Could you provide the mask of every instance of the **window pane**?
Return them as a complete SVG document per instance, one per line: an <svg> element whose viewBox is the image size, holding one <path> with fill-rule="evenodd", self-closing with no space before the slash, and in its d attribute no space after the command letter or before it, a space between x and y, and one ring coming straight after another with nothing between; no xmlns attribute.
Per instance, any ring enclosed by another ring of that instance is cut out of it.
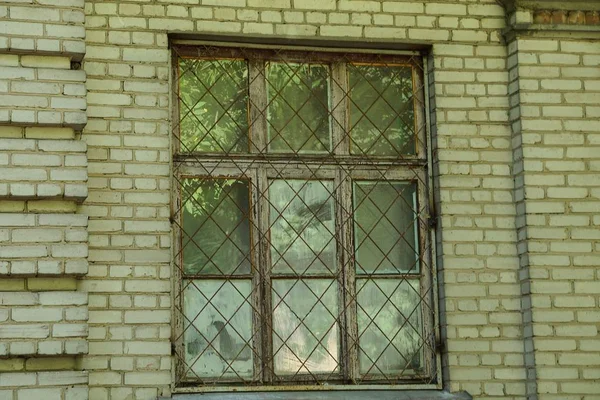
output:
<svg viewBox="0 0 600 400"><path fill-rule="evenodd" d="M337 286L336 281L325 279L303 280L282 280L273 280L273 348L275 372L281 375L291 375L311 373L330 373L339 370L338 359L339 342L337 321L338 315Z"/></svg>
<svg viewBox="0 0 600 400"><path fill-rule="evenodd" d="M358 311L357 315L359 336L359 365L360 373L364 375L395 375L413 372L421 367L421 340L419 282L415 280L377 279L357 279L357 293Z"/></svg>
<svg viewBox="0 0 600 400"><path fill-rule="evenodd" d="M180 129L181 151L186 153L191 151L224 153L237 152L248 152L248 72L246 60L199 60L179 59L180 75L179 81L180 111Z"/></svg>
<svg viewBox="0 0 600 400"><path fill-rule="evenodd" d="M270 215L270 229L272 269L272 273L308 273L312 274L323 273L334 273L336 269L336 262L335 219L332 181L278 180L272 180L269 187L269 200L271 204Z"/></svg>
<svg viewBox="0 0 600 400"><path fill-rule="evenodd" d="M253 373L252 330L251 287L251 280L236 280L232 281L220 280L185 280L184 285L184 326L185 360L186 376L191 377L238 378L251 377Z"/></svg>
<svg viewBox="0 0 600 400"><path fill-rule="evenodd" d="M374 181L354 182L354 225L356 270L358 274L419 272L419 262L417 231L417 225L416 184L404 182Z"/></svg>
<svg viewBox="0 0 600 400"><path fill-rule="evenodd" d="M251 271L250 252L249 200L249 182L230 179L183 179L182 183L183 223L182 243L183 253L183 265L185 274L247 274Z"/></svg>
<svg viewBox="0 0 600 400"><path fill-rule="evenodd" d="M356 65L348 64L350 103L350 115L351 149L352 154L364 154L381 156L410 155L415 155L415 127L413 97L412 67L407 66L386 66Z"/></svg>
<svg viewBox="0 0 600 400"><path fill-rule="evenodd" d="M331 148L331 136L329 120L329 66L324 64L312 64L280 63L272 62L267 65L268 109L268 130L269 152L286 152L319 153L328 152Z"/></svg>

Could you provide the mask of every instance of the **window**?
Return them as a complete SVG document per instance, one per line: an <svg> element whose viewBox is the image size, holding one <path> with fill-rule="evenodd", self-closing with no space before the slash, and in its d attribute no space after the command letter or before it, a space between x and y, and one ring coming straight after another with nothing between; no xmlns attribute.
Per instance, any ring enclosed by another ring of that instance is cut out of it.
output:
<svg viewBox="0 0 600 400"><path fill-rule="evenodd" d="M176 105L174 172L177 193L174 214L179 247L175 250L176 282L174 350L177 362L176 386L229 387L233 386L320 385L364 385L431 384L438 381L435 350L435 306L429 223L428 177L422 61L417 56L361 54L202 46L174 48L174 81Z"/></svg>

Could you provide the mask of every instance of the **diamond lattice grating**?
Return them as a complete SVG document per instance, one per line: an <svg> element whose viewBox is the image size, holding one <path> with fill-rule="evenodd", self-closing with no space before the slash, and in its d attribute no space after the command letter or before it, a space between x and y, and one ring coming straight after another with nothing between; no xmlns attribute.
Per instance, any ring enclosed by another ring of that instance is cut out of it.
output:
<svg viewBox="0 0 600 400"><path fill-rule="evenodd" d="M178 240L174 260L178 289L175 301L175 354L177 361L177 385L284 385L436 383L433 268L431 260L430 215L422 61L419 56L360 54L239 48L174 46L174 83L175 123L173 127L175 203L173 219Z"/></svg>

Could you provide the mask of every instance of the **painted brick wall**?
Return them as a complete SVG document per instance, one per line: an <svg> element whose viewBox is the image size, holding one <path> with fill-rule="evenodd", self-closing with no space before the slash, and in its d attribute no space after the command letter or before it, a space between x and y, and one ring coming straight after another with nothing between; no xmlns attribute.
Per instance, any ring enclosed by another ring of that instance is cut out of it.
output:
<svg viewBox="0 0 600 400"><path fill-rule="evenodd" d="M506 46L501 42L500 31L505 25L505 10L493 1L448 2L344 1L234 0L230 1L178 1L160 2L86 1L87 52L84 65L88 78L88 123L83 136L89 147L89 196L82 209L90 218L90 271L83 285L90 294L90 353L83 363L90 372L90 397L96 399L121 398L131 395L140 399L168 393L171 380L170 335L170 189L169 68L168 32L270 35L332 39L429 41L434 44L430 79L432 83L432 105L436 126L442 236L440 280L446 285L443 300L447 325L449 386L453 390L466 390L479 397L523 398L525 391L518 266L511 166L512 154L507 89Z"/></svg>
<svg viewBox="0 0 600 400"><path fill-rule="evenodd" d="M562 399L571 396L597 395L600 391L598 380L600 371L600 315L598 308L600 293L599 220L596 214L600 207L600 175L598 171L600 155L600 42L566 39L557 40L520 38L510 43L511 57L512 92L515 106L512 115L515 126L515 149L519 236L522 285L525 309L526 362L529 373L529 392L545 399Z"/></svg>
<svg viewBox="0 0 600 400"><path fill-rule="evenodd" d="M477 399L592 399L600 392L599 301L599 218L600 77L598 40L549 38L523 37L518 32L502 37L507 11L494 0L431 1L375 0L24 0L0 2L0 124L0 212L0 265L0 399L102 400L133 399L148 400L171 393L171 177L170 56L168 32L344 40L350 48L374 41L430 44L428 80L440 234L437 247L444 356L444 384L452 391L466 390ZM508 17L510 24L531 23L534 14L524 9Z"/></svg>
<svg viewBox="0 0 600 400"><path fill-rule="evenodd" d="M77 205L87 198L87 165L86 144L80 140L80 132L87 120L86 104L85 71L76 69L85 52L84 0L16 0L0 2L0 398L10 400L32 399L63 400L82 400L88 398L88 373L81 368L82 356L88 352L88 293L78 289L78 281L88 272L88 217L77 213Z"/></svg>

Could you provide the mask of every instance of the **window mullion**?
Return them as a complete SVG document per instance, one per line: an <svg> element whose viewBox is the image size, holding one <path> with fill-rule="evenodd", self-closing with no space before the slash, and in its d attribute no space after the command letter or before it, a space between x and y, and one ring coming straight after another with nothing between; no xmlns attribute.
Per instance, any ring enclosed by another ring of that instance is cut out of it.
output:
<svg viewBox="0 0 600 400"><path fill-rule="evenodd" d="M423 354L424 358L423 363L425 375L434 376L435 372L435 326L434 313L435 307L433 301L434 280L430 248L431 242L429 231L429 205L426 200L428 191L426 183L426 175L424 171L420 169L417 187L417 219L419 258L419 268L421 272L420 283L420 295L422 299L420 309L422 317L422 332L424 345Z"/></svg>
<svg viewBox="0 0 600 400"><path fill-rule="evenodd" d="M273 347L272 332L273 328L272 315L272 297L270 269L271 263L269 228L270 220L269 222L270 205L268 197L268 186L269 188L268 176L266 168L259 168L257 174L257 193L259 205L258 209L259 247L260 252L258 269L260 277L260 289L262 300L262 319L261 323L262 331L262 339L261 343L262 351L261 363L263 382L268 383L273 382Z"/></svg>
<svg viewBox="0 0 600 400"><path fill-rule="evenodd" d="M180 82L179 57L178 53L174 51L171 58L171 63L172 67L171 72L171 85L174 89L171 94L172 110L171 117L173 122L172 125L172 132L173 136L176 140L172 140L173 153L177 154L181 152L181 126L180 103Z"/></svg>
<svg viewBox="0 0 600 400"><path fill-rule="evenodd" d="M249 71L249 89L250 141L250 153L256 153L263 154L267 152L267 91L265 73L265 62L263 58L250 59L248 63Z"/></svg>
<svg viewBox="0 0 600 400"><path fill-rule="evenodd" d="M256 223L258 230L257 238L258 260L256 267L256 278L252 283L257 285L257 292L259 296L257 300L261 314L259 319L255 321L260 327L260 339L257 351L261 356L259 364L254 366L260 374L259 380L267 384L273 381L272 332L271 290L270 271L271 262L270 258L268 233L269 229L269 210L267 173L265 168L257 168L256 184L257 218ZM267 153L267 92L265 72L265 60L261 58L249 59L249 103L250 125L250 153L263 154Z"/></svg>
<svg viewBox="0 0 600 400"><path fill-rule="evenodd" d="M348 105L348 85L346 73L346 64L342 62L332 63L331 103L331 123L333 147L334 154L339 155L349 155L350 150L349 127L347 127L348 121L347 115Z"/></svg>
<svg viewBox="0 0 600 400"><path fill-rule="evenodd" d="M418 67L423 67L420 63L412 67L413 87L415 122L415 132L416 154L419 159L427 159L426 126L425 109L424 86L424 81L422 75L422 71L418 71Z"/></svg>
<svg viewBox="0 0 600 400"><path fill-rule="evenodd" d="M252 202L251 207L251 231L252 251L251 255L253 268L252 273L252 298L251 298L253 309L252 321L253 331L253 353L254 381L263 382L263 363L266 357L263 348L263 338L265 334L265 328L263 325L265 311L262 304L264 296L261 283L262 279L262 258L262 242L261 237L262 227L260 223L261 215L260 193L261 183L259 179L260 174L256 169L252 169L249 173L251 177L251 190L250 197Z"/></svg>
<svg viewBox="0 0 600 400"><path fill-rule="evenodd" d="M340 236L339 241L341 243L340 252L343 284L342 295L344 319L343 336L342 345L343 371L344 379L353 383L357 381L358 373L358 335L355 281L353 232L352 197L352 184L349 172L345 169L340 168L338 172L338 178L340 182L337 195L338 207L337 217L339 221L339 230L336 230Z"/></svg>
<svg viewBox="0 0 600 400"><path fill-rule="evenodd" d="M174 340L172 344L174 355L180 359L176 364L176 379L181 380L185 380L186 368L185 358L184 327L184 311L183 273L182 252L182 245L183 229L174 229L174 253L176 256L173 271L174 276L173 283L174 297L173 308L179 312L174 312L172 331ZM179 183L178 179L174 179L176 189L172 198L175 211L178 219L177 226L183 226L182 213L181 187Z"/></svg>

